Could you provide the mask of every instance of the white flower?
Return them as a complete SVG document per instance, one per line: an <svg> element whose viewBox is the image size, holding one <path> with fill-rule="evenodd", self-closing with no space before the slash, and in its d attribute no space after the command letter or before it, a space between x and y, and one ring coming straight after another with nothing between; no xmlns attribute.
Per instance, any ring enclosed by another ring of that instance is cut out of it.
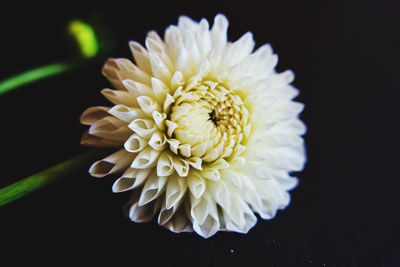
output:
<svg viewBox="0 0 400 267"><path fill-rule="evenodd" d="M302 170L305 160L305 154L302 136L307 127L297 118L304 105L292 100L299 93L290 83L295 79L291 71L277 73L275 69L278 59L268 43L253 51L255 44L251 33L247 33L233 43L227 41L228 21L224 15L216 15L212 29L204 18L198 23L185 16L180 17L178 24L169 26L164 35L164 41L154 30L148 34L144 47L133 41L129 43L136 64L124 58L109 59L103 69L103 73L117 90L105 89L101 93L113 103L113 107L91 107L82 114L81 123L91 126L82 139L83 145L122 147L119 151L93 164L88 172L95 177L103 177L109 174L121 172L122 176L113 185L113 192L132 191L128 213L131 220L137 222L149 221L157 213L158 223L175 232L194 231L206 238L221 230L245 233L257 222L256 212L264 219L272 219L278 210L286 207L291 200L287 191L297 186L297 179L290 176L290 172Z"/></svg>

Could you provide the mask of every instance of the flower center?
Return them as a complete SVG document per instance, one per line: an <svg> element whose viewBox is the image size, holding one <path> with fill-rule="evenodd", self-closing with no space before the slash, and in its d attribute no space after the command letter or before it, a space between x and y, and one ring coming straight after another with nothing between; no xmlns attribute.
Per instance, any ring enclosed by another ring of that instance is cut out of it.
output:
<svg viewBox="0 0 400 267"><path fill-rule="evenodd" d="M170 137L176 139L180 144L176 154L179 154L185 157L199 157L205 162L212 162L220 158L226 158L230 156L237 145L241 143L244 137L249 130L249 113L240 97L231 90L218 83L207 81L203 81L202 83L195 85L178 88L179 92L175 94L175 103L171 110L170 119L171 123L168 126L168 131L171 135Z"/></svg>

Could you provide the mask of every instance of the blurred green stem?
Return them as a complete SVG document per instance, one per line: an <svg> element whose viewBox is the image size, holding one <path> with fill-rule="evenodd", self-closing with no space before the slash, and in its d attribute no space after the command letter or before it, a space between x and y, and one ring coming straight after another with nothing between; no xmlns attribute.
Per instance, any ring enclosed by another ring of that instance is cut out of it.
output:
<svg viewBox="0 0 400 267"><path fill-rule="evenodd" d="M64 62L60 63L56 63L43 66L30 70L24 72L9 78L1 82L0 83L0 95L22 86L36 81L45 78L62 73L73 68L74 64L70 62Z"/></svg>
<svg viewBox="0 0 400 267"><path fill-rule="evenodd" d="M74 157L62 163L56 165L19 181L13 184L7 186L0 189L0 207L6 204L22 197L30 193L63 177L70 175L79 170L86 167L96 158L106 155L107 152L110 152L106 149L92 149L87 152Z"/></svg>

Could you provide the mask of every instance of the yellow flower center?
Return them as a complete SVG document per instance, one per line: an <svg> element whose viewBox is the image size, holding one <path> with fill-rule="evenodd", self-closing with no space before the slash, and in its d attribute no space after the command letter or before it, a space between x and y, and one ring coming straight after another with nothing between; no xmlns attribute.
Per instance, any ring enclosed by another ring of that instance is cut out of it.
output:
<svg viewBox="0 0 400 267"><path fill-rule="evenodd" d="M175 102L170 114L170 118L171 123L168 124L168 134L180 143L180 149L174 151L184 157L197 157L201 158L203 162L212 162L220 158L226 158L231 155L237 145L241 143L244 137L247 136L250 129L249 118L249 114L241 98L232 91L221 84L210 81L205 81L194 86L187 86L184 88L178 88L178 92L175 95Z"/></svg>

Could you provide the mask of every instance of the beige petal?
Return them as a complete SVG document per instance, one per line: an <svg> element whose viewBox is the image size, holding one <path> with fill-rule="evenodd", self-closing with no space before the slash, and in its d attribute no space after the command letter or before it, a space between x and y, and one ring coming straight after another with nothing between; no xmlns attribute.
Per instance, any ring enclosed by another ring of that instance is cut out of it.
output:
<svg viewBox="0 0 400 267"><path fill-rule="evenodd" d="M109 89L106 88L101 91L104 97L105 97L111 102L116 105L120 104L131 107L137 107L138 105L136 99L129 92L125 91L121 91Z"/></svg>
<svg viewBox="0 0 400 267"><path fill-rule="evenodd" d="M113 140L104 139L100 137L94 136L89 134L88 131L85 131L81 139L81 145L87 146L100 147L120 147L123 143L123 141Z"/></svg>
<svg viewBox="0 0 400 267"><path fill-rule="evenodd" d="M229 212L224 212L224 219L226 226L227 230L234 231L242 233L246 233L254 226L257 221L257 219L254 213L244 201L239 197L235 197L235 201L231 201L234 206ZM236 214L240 215L236 218L234 218L238 216L232 216Z"/></svg>
<svg viewBox="0 0 400 267"><path fill-rule="evenodd" d="M169 93L169 89L165 84L165 83L158 79L154 77L152 77L151 80L152 87L154 94L155 98L159 104L163 104L164 103L166 98L166 94Z"/></svg>
<svg viewBox="0 0 400 267"><path fill-rule="evenodd" d="M203 142L202 144L196 145L191 148L191 154L196 157L200 157L200 158L205 154L206 150L206 146Z"/></svg>
<svg viewBox="0 0 400 267"><path fill-rule="evenodd" d="M225 181L230 185L238 189L240 189L242 185L242 178L240 174L236 171L235 170L227 169L226 171L225 169L221 175L222 176L224 181Z"/></svg>
<svg viewBox="0 0 400 267"><path fill-rule="evenodd" d="M114 58L109 58L105 63L102 69L102 73L110 82L117 90L125 90L125 89L121 82L121 77L119 68Z"/></svg>
<svg viewBox="0 0 400 267"><path fill-rule="evenodd" d="M179 177L178 175L174 175L169 177L167 186L165 194L165 208L170 210L173 206L177 205L178 202L182 201L186 191L187 187L187 182L185 178Z"/></svg>
<svg viewBox="0 0 400 267"><path fill-rule="evenodd" d="M158 218L158 223L159 225L163 225L167 223L173 216L176 211L178 210L179 206L174 206L169 209L166 208L164 202L165 204L165 198L163 201L163 205L162 203L161 206L160 212Z"/></svg>
<svg viewBox="0 0 400 267"><path fill-rule="evenodd" d="M157 165L157 175L160 176L170 176L174 171L174 165L173 160L174 156L170 153L167 151L166 151L162 153L158 160Z"/></svg>
<svg viewBox="0 0 400 267"><path fill-rule="evenodd" d="M200 235L205 238L207 238L213 235L220 229L220 225L217 207L216 207L215 203L211 202L210 204L209 202L210 207L209 212L204 220L201 224L199 224L195 222L193 223L193 227L194 231Z"/></svg>
<svg viewBox="0 0 400 267"><path fill-rule="evenodd" d="M129 44L130 48L136 63L139 67L141 69L145 71L146 73L151 74L151 69L148 52L147 51L144 47L137 42L133 41L130 41Z"/></svg>
<svg viewBox="0 0 400 267"><path fill-rule="evenodd" d="M152 202L145 205L139 205L139 203L135 203L130 207L129 212L129 218L133 221L139 223L147 222L151 220L157 212L159 208L161 202L158 198L158 200Z"/></svg>
<svg viewBox="0 0 400 267"><path fill-rule="evenodd" d="M163 112L167 114L168 114L170 110L172 105L175 101L174 97L172 96L168 93L167 93L165 102L163 104Z"/></svg>
<svg viewBox="0 0 400 267"><path fill-rule="evenodd" d="M176 89L180 86L184 85L185 83L184 77L181 71L176 71L171 79L170 85L172 89Z"/></svg>
<svg viewBox="0 0 400 267"><path fill-rule="evenodd" d="M160 36L155 31L151 31L147 33L147 35L145 43L146 47L149 51L153 51L159 53L161 53L164 49L164 43Z"/></svg>
<svg viewBox="0 0 400 267"><path fill-rule="evenodd" d="M127 139L132 133L132 132L128 127L126 123L112 116L108 116L92 124L88 131L92 135L103 138L104 139L116 141L123 141Z"/></svg>
<svg viewBox="0 0 400 267"><path fill-rule="evenodd" d="M206 189L206 184L204 178L199 174L195 172L193 173L192 173L187 177L188 181L187 183L192 194L196 199L198 199L202 196Z"/></svg>
<svg viewBox="0 0 400 267"><path fill-rule="evenodd" d="M146 139L149 139L156 130L157 127L156 126L153 120L149 119L134 119L128 126L128 127L140 136Z"/></svg>
<svg viewBox="0 0 400 267"><path fill-rule="evenodd" d="M158 131L156 131L152 136L148 142L148 145L157 151L161 151L165 150L166 146L167 146L166 137L162 132Z"/></svg>
<svg viewBox="0 0 400 267"><path fill-rule="evenodd" d="M143 206L159 197L165 191L168 178L169 177L160 177L155 174L155 172L152 172L146 182L142 190L139 201L139 206Z"/></svg>
<svg viewBox="0 0 400 267"><path fill-rule="evenodd" d="M120 69L120 73L119 77L121 81L127 79L131 79L138 82L145 84L150 84L150 82L151 76L140 68L138 67L129 60L124 58L119 58L115 59L115 61L118 66L119 71Z"/></svg>
<svg viewBox="0 0 400 267"><path fill-rule="evenodd" d="M189 165L198 170L202 170L202 160L200 158L196 157L193 157L185 159L189 164Z"/></svg>
<svg viewBox="0 0 400 267"><path fill-rule="evenodd" d="M145 84L143 84L139 82L134 81L130 79L126 79L122 81L122 83L132 96L136 98L136 97L146 95L144 96L149 96L153 97L154 95L152 89L152 88Z"/></svg>
<svg viewBox="0 0 400 267"><path fill-rule="evenodd" d="M183 160L179 157L174 157L174 167L178 175L182 177L186 177L188 175L189 171L189 164L184 160Z"/></svg>
<svg viewBox="0 0 400 267"><path fill-rule="evenodd" d="M166 188L165 197L163 197L163 201L161 206L161 210L158 219L158 224L162 225L168 222L178 209L184 200L187 186L185 179L175 175L169 177L168 182Z"/></svg>
<svg viewBox="0 0 400 267"><path fill-rule="evenodd" d="M172 76L169 69L157 54L150 52L149 55L151 68L154 76L155 77L167 83L169 82Z"/></svg>
<svg viewBox="0 0 400 267"><path fill-rule="evenodd" d="M212 162L216 160L219 156L223 154L224 148L225 143L222 141L218 146L213 148L213 149L207 151L203 157L202 160L206 162Z"/></svg>
<svg viewBox="0 0 400 267"><path fill-rule="evenodd" d="M167 140L170 149L173 153L178 154L178 151L177 150L179 146L180 142L178 140L174 139L169 139L171 140Z"/></svg>
<svg viewBox="0 0 400 267"><path fill-rule="evenodd" d="M142 169L151 168L155 166L156 166L158 158L160 154L161 153L157 151L148 146L146 148L139 153L133 161L131 165L132 168Z"/></svg>
<svg viewBox="0 0 400 267"><path fill-rule="evenodd" d="M191 193L190 196L190 202L191 206L190 213L193 219L193 223L196 223L201 225L206 219L209 212L210 207L208 199L209 197L205 194L200 198L196 199Z"/></svg>
<svg viewBox="0 0 400 267"><path fill-rule="evenodd" d="M125 122L129 123L133 120L139 118L147 118L146 114L140 109L142 108L133 108L120 104L112 107L108 112L110 114Z"/></svg>
<svg viewBox="0 0 400 267"><path fill-rule="evenodd" d="M215 181L217 181L221 179L220 171L216 169L212 169L208 168L210 169L206 169L201 172L203 177L210 180Z"/></svg>
<svg viewBox="0 0 400 267"><path fill-rule="evenodd" d="M130 168L128 168L120 178L115 181L112 187L112 190L114 193L127 191L136 188L140 186L145 182L151 171L151 169L146 169L142 170Z"/></svg>
<svg viewBox="0 0 400 267"><path fill-rule="evenodd" d="M155 111L160 112L161 110L160 106L159 105L155 100L154 98L147 96L138 96L137 99L138 104L143 111L145 113L150 116L152 116L152 113Z"/></svg>
<svg viewBox="0 0 400 267"><path fill-rule="evenodd" d="M227 41L227 34L228 24L229 24L227 19L224 15L220 14L219 14L215 16L213 26L210 32L212 40L214 46L218 45L223 46L225 46Z"/></svg>
<svg viewBox="0 0 400 267"><path fill-rule="evenodd" d="M168 129L167 132L168 136L171 137L172 137L172 135L174 131L178 126L178 124L169 120L166 120L166 124Z"/></svg>
<svg viewBox="0 0 400 267"><path fill-rule="evenodd" d="M135 153L142 151L147 145L147 140L144 139L139 136L135 133L133 134L132 134L124 144L125 149L130 152Z"/></svg>
<svg viewBox="0 0 400 267"><path fill-rule="evenodd" d="M230 210L231 204L230 202L231 200L230 190L229 190L224 182L220 181L216 182L210 181L208 184L208 189L212 197L216 203L224 209L226 210Z"/></svg>
<svg viewBox="0 0 400 267"><path fill-rule="evenodd" d="M90 125L101 119L102 119L107 116L108 116L108 110L110 109L109 107L99 106L93 106L95 107L90 107L83 112L80 118L80 123L86 125Z"/></svg>
<svg viewBox="0 0 400 267"><path fill-rule="evenodd" d="M189 157L187 158L191 157L191 151L190 153L191 145L189 144L183 144L185 145L180 145L178 148L182 156L183 155L185 157Z"/></svg>
<svg viewBox="0 0 400 267"><path fill-rule="evenodd" d="M159 129L164 132L166 128L166 124L165 120L167 117L168 116L164 113L161 113L157 111L153 111L152 116L156 125L158 128Z"/></svg>
<svg viewBox="0 0 400 267"><path fill-rule="evenodd" d="M89 172L92 176L97 177L103 177L109 174L116 173L124 170L127 168L134 158L136 154L128 152L123 149L122 149L117 152L113 154L112 154L107 157L92 164L89 170Z"/></svg>
<svg viewBox="0 0 400 267"><path fill-rule="evenodd" d="M173 216L164 226L171 231L176 233L185 232L193 232L192 224L190 220L188 218L184 209L181 207L182 208L178 209Z"/></svg>

